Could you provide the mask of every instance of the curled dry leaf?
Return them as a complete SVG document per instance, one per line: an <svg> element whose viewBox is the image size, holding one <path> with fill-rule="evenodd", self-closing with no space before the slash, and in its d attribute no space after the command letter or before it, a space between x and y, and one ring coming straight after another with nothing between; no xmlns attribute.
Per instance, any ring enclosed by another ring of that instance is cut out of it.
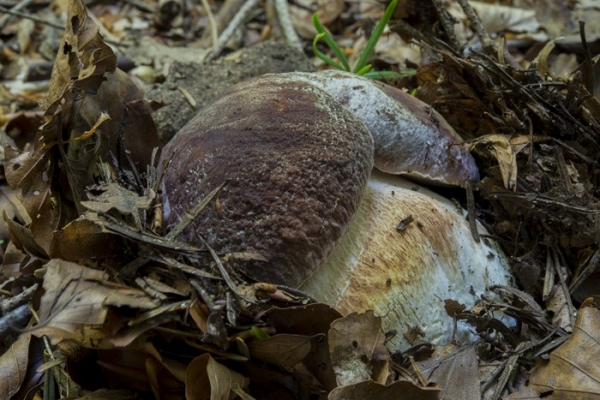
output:
<svg viewBox="0 0 600 400"><path fill-rule="evenodd" d="M216 362L209 354L203 354L190 362L186 371L186 400L229 400L235 397L234 389L244 388L248 385L249 380L241 375Z"/></svg>
<svg viewBox="0 0 600 400"><path fill-rule="evenodd" d="M583 303L578 313L572 336L562 345L550 354L550 361L538 367L531 376L531 385L535 390L544 395L567 400L573 399L594 398L600 397L600 365L598 361L600 357L600 311L590 298Z"/></svg>
<svg viewBox="0 0 600 400"><path fill-rule="evenodd" d="M485 145L489 146L490 150L498 162L503 180L504 187L510 190L516 190L517 186L517 164L516 155L532 141L529 136L520 136L513 138L499 134L492 134L479 137L468 142L468 149L471 150L478 145Z"/></svg>

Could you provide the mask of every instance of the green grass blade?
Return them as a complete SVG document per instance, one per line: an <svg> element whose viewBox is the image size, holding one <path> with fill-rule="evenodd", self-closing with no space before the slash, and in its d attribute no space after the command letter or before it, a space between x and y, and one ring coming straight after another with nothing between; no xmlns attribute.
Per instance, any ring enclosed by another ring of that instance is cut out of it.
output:
<svg viewBox="0 0 600 400"><path fill-rule="evenodd" d="M365 48L361 54L359 60L354 68L354 72L362 70L364 68L372 54L378 41L382 34L386 25L392 16L397 4L397 0L392 0L386 9L383 16L378 23L369 39Z"/></svg>
<svg viewBox="0 0 600 400"><path fill-rule="evenodd" d="M370 71L362 75L368 78L379 80L395 79L399 79L403 77L408 75L412 75L416 74L416 70L401 70L400 72L390 71Z"/></svg>
<svg viewBox="0 0 600 400"><path fill-rule="evenodd" d="M363 75L363 76L369 72L371 70L372 66L371 64L368 64L360 70L354 72L358 75Z"/></svg>
<svg viewBox="0 0 600 400"><path fill-rule="evenodd" d="M339 46L335 41L332 36L328 33L324 27L318 19L317 13L315 13L312 18L313 24L318 33L318 34L313 41L313 50L317 49L316 48L316 44L319 40L323 39L328 46L340 61L343 67L342 68L336 67L338 69L350 72L351 70L347 59L345 55ZM316 55L324 61L328 62L328 64L333 65L324 59L315 52ZM318 52L332 61L329 57L325 56L322 52ZM333 62L338 65L340 64Z"/></svg>
<svg viewBox="0 0 600 400"><path fill-rule="evenodd" d="M318 49L317 45L320 39L325 35L324 33L320 33L313 39L313 43L312 45L314 54L326 63L339 70L344 70L344 67L323 53L319 50Z"/></svg>

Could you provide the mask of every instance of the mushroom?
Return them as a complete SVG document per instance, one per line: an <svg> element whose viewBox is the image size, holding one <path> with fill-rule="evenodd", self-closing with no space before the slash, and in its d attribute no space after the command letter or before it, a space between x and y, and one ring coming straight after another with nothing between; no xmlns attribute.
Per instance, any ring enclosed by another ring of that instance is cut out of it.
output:
<svg viewBox="0 0 600 400"><path fill-rule="evenodd" d="M163 213L167 225L173 226L201 199L224 182L229 182L217 195L218 206L205 208L180 238L199 246L205 241L220 254L243 252L259 253L266 261L250 261L237 265L238 270L253 279L301 288L314 297L346 312L374 309L383 319L385 328L400 331L418 324L425 333L425 339L442 342L451 338L453 323L444 313L444 298L455 298L470 307L490 284L507 284L510 279L506 260L497 247L474 241L461 210L445 199L422 188L416 191L410 189L413 184L373 169L406 175L437 184L464 185L466 179L478 179L478 173L473 159L460 144L460 139L443 119L424 104L394 88L345 72L297 73L267 75L233 86L180 130L162 151L161 162L165 167L162 183ZM400 220L411 215L416 220L403 231L395 230ZM396 348L407 345L399 334Z"/></svg>

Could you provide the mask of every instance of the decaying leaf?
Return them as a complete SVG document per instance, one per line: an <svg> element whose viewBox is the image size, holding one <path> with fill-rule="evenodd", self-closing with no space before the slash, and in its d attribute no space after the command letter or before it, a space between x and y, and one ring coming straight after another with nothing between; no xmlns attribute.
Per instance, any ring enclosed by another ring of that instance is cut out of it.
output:
<svg viewBox="0 0 600 400"><path fill-rule="evenodd" d="M148 209L155 197L155 193L150 193L149 196L141 196L115 183L106 183L92 188L93 191L101 192L90 200L81 202L82 206L92 211L106 213L113 209L118 211L125 216L131 216L134 222L134 226L140 231L142 230L142 223L140 219L139 211Z"/></svg>
<svg viewBox="0 0 600 400"><path fill-rule="evenodd" d="M431 382L435 382L438 387L442 390L442 398L447 399L481 399L481 394L479 376L477 355L474 347L470 346L462 349L457 349L453 346L438 346L432 358L419 364L421 371L427 378ZM447 356L443 354L446 349L451 353Z"/></svg>
<svg viewBox="0 0 600 400"><path fill-rule="evenodd" d="M29 356L29 346L31 334L23 334L5 353L0 356L0 396L5 399L10 399L20 389L26 374Z"/></svg>
<svg viewBox="0 0 600 400"><path fill-rule="evenodd" d="M281 334L270 337L266 339L253 341L249 343L250 353L252 357L281 367L285 369L289 370L299 363L302 362L311 350L312 342L319 337L310 337L298 335L291 335Z"/></svg>
<svg viewBox="0 0 600 400"><path fill-rule="evenodd" d="M562 345L550 354L550 361L538 367L531 377L531 386L538 392L544 395L544 398L570 400L568 399L600 398L600 365L598 361L600 357L600 311L590 298L584 302L579 310L572 336Z"/></svg>
<svg viewBox="0 0 600 400"><path fill-rule="evenodd" d="M125 167L138 169L144 172L150 160L152 151L158 144L158 137L150 114L153 108L149 105L145 106L142 93L125 73L116 69L116 56L99 34L99 29L88 15L82 2L77 0L69 2L67 29L63 36L52 73L44 120L29 151L21 153L9 148L5 151L7 180L11 187L21 189L21 200L32 221L30 228L40 246L49 254L54 232L76 217L81 211L78 202L86 198L86 186L93 183L98 159L107 160L110 154L114 154ZM128 150L130 154L129 160L126 155Z"/></svg>
<svg viewBox="0 0 600 400"><path fill-rule="evenodd" d="M373 380L378 383L385 384L389 373L389 352L385 345L385 336L381 329L381 318L375 316L373 311L369 310L362 314L352 313L345 317L334 321L331 325L328 339L332 364L336 374L338 386L350 385L365 381Z"/></svg>
<svg viewBox="0 0 600 400"><path fill-rule="evenodd" d="M440 389L433 387L422 388L408 381L398 381L387 386L369 380L334 389L328 396L328 400L363 400L367 399L388 400L436 400L440 398Z"/></svg>
<svg viewBox="0 0 600 400"><path fill-rule="evenodd" d="M492 153L498 162L502 176L505 188L512 190L516 190L517 170L517 166L516 155L526 146L530 143L530 138L526 136L521 136L514 138L510 138L504 135L496 134L489 134L470 141L466 144L469 151L478 145L488 145Z"/></svg>
<svg viewBox="0 0 600 400"><path fill-rule="evenodd" d="M186 372L186 400L232 400L236 395L234 391L241 388L245 388L249 383L248 379L237 373L218 363L208 354L203 354L190 362Z"/></svg>
<svg viewBox="0 0 600 400"><path fill-rule="evenodd" d="M106 318L108 306L126 306L141 309L148 309L156 307L156 303L143 292L129 287L112 284L108 283L108 274L100 270L96 270L58 259L53 259L46 264L46 273L43 286L45 291L41 301L40 310L40 326L33 331L38 336L47 335L54 344L65 338L80 340L83 344L92 342L95 338L102 337L101 331L94 333L94 329L103 324Z"/></svg>

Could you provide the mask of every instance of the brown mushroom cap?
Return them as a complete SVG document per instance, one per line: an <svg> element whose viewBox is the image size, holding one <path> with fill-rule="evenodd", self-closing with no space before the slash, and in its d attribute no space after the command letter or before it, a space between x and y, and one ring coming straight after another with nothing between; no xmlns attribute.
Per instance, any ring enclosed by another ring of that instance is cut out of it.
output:
<svg viewBox="0 0 600 400"><path fill-rule="evenodd" d="M225 182L229 182L217 195L219 207L208 206L183 233L181 239L194 244L202 243L196 235L201 235L218 253L257 252L270 262L248 262L241 267L245 273L258 280L296 286L325 260L345 232L360 202L364 188L373 165L373 144L371 135L360 121L334 99L313 85L280 75L270 75L236 85L182 128L163 150L160 165L170 159L170 164L166 167L162 183L165 223L172 227L207 194Z"/></svg>

